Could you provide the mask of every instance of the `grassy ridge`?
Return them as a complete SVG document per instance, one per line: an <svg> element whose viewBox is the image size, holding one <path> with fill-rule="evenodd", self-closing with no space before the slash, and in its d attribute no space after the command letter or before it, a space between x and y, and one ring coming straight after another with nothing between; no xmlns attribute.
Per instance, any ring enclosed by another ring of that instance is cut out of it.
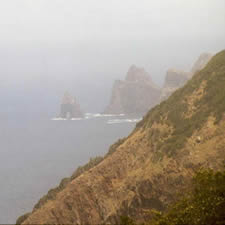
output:
<svg viewBox="0 0 225 225"><path fill-rule="evenodd" d="M167 100L163 102L151 110L149 112L142 121L137 124L137 128L147 129L152 127L155 122L161 124L165 123L169 126L173 127L173 131L167 139L162 141L158 140L158 152L163 152L170 156L175 155L177 150L183 148L187 140L193 133L195 131L201 128L202 126L210 116L214 116L217 124L220 121L225 113L225 51L222 51L213 57L212 59L204 69L200 71L182 88L178 90ZM187 99L194 93L196 93L204 81L206 83L203 96L194 102L195 112L189 117L185 117L188 110L188 104Z"/></svg>

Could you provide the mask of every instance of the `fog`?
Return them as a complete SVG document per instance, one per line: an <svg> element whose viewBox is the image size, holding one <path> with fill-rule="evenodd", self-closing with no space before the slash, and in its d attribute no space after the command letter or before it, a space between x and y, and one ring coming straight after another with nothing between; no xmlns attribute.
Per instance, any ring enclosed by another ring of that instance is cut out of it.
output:
<svg viewBox="0 0 225 225"><path fill-rule="evenodd" d="M88 162L88 158L106 154L111 144L129 134L134 128L136 123L141 117L130 118L125 115L111 115L107 117L98 113L103 111L109 101L113 83L115 79L124 79L129 68L133 64L139 67L144 67L150 74L155 83L162 87L167 70L172 67L189 71L192 65L201 53L206 52L215 53L225 48L225 0L217 0L99 0L0 0L0 141L0 224L14 224L18 216L31 211L40 198L59 183L62 178L70 176L78 166ZM84 118L77 118L73 120L65 120L55 117L59 116L61 99L66 90L77 98L82 110L87 113Z"/></svg>
<svg viewBox="0 0 225 225"><path fill-rule="evenodd" d="M49 116L58 113L59 102L64 91L68 90L77 97L83 109L93 112L101 112L109 100L112 84L115 79L123 79L130 65L134 64L145 68L151 75L153 79L158 85L162 85L167 69L173 67L180 69L189 70L193 63L202 52L216 53L225 47L225 1L219 0L200 0L196 1L164 0L125 0L121 1L89 0L4 0L0 2L0 88L1 114L12 112L32 114L41 114Z"/></svg>

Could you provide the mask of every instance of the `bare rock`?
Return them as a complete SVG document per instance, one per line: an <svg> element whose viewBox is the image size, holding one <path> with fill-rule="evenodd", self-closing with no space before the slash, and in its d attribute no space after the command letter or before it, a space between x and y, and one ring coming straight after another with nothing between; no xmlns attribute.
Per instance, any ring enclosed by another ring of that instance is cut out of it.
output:
<svg viewBox="0 0 225 225"><path fill-rule="evenodd" d="M123 113L128 114L132 114L145 113L157 103L160 95L160 88L155 85L152 80L150 76L143 68L139 68L133 65L128 71L126 77L124 81L120 80L115 81L113 86L111 98L110 103L105 109L104 113L111 114L119 114Z"/></svg>
<svg viewBox="0 0 225 225"><path fill-rule="evenodd" d="M160 100L161 101L165 100L176 90L184 86L187 81L198 71L199 71L204 68L212 57L213 55L210 53L202 53L194 64L190 72L186 72L181 70L173 69L169 69L167 72L163 88L161 93Z"/></svg>
<svg viewBox="0 0 225 225"><path fill-rule="evenodd" d="M210 53L202 53L194 64L191 70L190 75L191 76L192 76L198 71L199 71L205 67L212 57L214 55Z"/></svg>
<svg viewBox="0 0 225 225"><path fill-rule="evenodd" d="M63 97L61 102L60 111L60 117L63 118L78 118L83 117L84 114L83 113L81 110L80 106L77 102L76 99L67 92L66 92Z"/></svg>
<svg viewBox="0 0 225 225"><path fill-rule="evenodd" d="M189 73L185 72L181 70L171 69L170 68L167 72L164 85L162 90L160 99L161 101L167 99L174 91L183 86L187 81L189 77Z"/></svg>

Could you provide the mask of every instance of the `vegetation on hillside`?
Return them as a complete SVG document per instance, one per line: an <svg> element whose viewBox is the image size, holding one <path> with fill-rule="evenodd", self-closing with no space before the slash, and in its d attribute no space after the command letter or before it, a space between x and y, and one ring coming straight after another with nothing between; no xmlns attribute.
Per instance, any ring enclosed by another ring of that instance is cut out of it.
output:
<svg viewBox="0 0 225 225"><path fill-rule="evenodd" d="M136 125L136 129L142 129L147 133L149 138L156 146L154 151L161 157L165 155L170 156L175 156L177 151L183 148L190 137L203 126L210 116L215 117L215 123L219 123L225 114L225 51L222 51L212 58L212 59L204 69L200 71L182 88L178 90L167 100L150 110L143 120ZM222 223L224 218L221 209L225 207L225 188L225 172L214 172L210 170L199 172L194 179L193 184L194 188L192 192L181 200L169 210L167 214L157 213L158 218L150 224L157 225L165 225L169 224L174 225L203 225L206 220L217 219ZM38 209L48 201L56 198L57 194L63 190L70 182L78 177L82 174L101 163L104 159L113 154L126 139L121 139L111 146L108 153L103 157L97 157L93 158L85 165L78 168L71 177L62 180L58 187L50 190L46 195L41 198L34 208L34 210ZM167 126L173 129L159 129L152 126L156 123ZM123 225L127 223L131 224L134 222L128 218L122 218ZM189 105L190 97L195 94L194 98L190 112ZM28 214L20 218L20 222L27 218ZM198 91L201 86L204 92ZM197 221L191 221L192 218ZM209 207L213 207L211 210Z"/></svg>
<svg viewBox="0 0 225 225"><path fill-rule="evenodd" d="M27 213L19 217L16 221L16 225L22 224L29 216L31 213Z"/></svg>
<svg viewBox="0 0 225 225"><path fill-rule="evenodd" d="M119 139L117 142L110 146L109 150L105 156L104 157L98 156L91 158L90 158L89 162L82 166L79 166L72 175L73 176L69 177L63 178L58 186L49 190L47 194L42 197L35 205L33 209L33 211L38 209L45 204L50 200L54 200L56 197L58 193L65 189L65 188L70 182L89 170L96 166L101 162L103 161L103 159L113 154L116 150L126 139L127 138L122 138L124 139ZM31 213L26 213L18 218L16 222L16 224L22 224L22 222L26 220Z"/></svg>
<svg viewBox="0 0 225 225"><path fill-rule="evenodd" d="M197 173L193 180L193 191L183 198L170 208L166 214L158 213L158 217L152 222L148 225L210 225L220 225L225 224L225 170L221 172L215 172L211 170L204 170Z"/></svg>
<svg viewBox="0 0 225 225"><path fill-rule="evenodd" d="M100 163L103 159L103 157L93 157L95 158L90 158L89 162L83 166L79 166L76 170L72 175L72 176L67 178L63 178L60 183L58 187L49 190L47 194L42 197L34 207L34 211L35 210L39 208L49 200L51 200L55 199L57 194L65 188L69 182L70 182L82 174Z"/></svg>
<svg viewBox="0 0 225 225"><path fill-rule="evenodd" d="M89 170L99 164L103 159L103 157L101 157L97 156L99 157L90 158L89 162L83 166L79 166L72 175L71 177L63 178L58 186L49 190L47 194L42 197L34 207L33 210L37 210L38 209L45 204L50 200L54 200L59 192L60 192L65 189L65 188L70 182L78 177L85 172ZM30 214L31 213L26 213L18 218L16 222L16 224L20 224L27 219Z"/></svg>
<svg viewBox="0 0 225 225"><path fill-rule="evenodd" d="M170 156L176 155L177 150L183 148L188 138L192 135L194 131L199 130L209 117L209 116L213 116L216 118L215 123L219 123L225 114L225 51L222 51L213 57L212 59L204 69L200 71L182 88L178 90L167 100L150 110L143 120L138 123L136 127L139 128L147 129L152 127L154 123L162 124L165 123L174 128L173 129L172 133L168 134L167 139L158 140L158 147L157 151L165 153ZM199 96L198 90L205 81L204 93L199 98L197 95L193 105L194 110L189 117L186 116L188 111L188 98L194 93Z"/></svg>
<svg viewBox="0 0 225 225"><path fill-rule="evenodd" d="M154 215L154 219L152 221L144 223L147 225L212 225L225 225L225 170L216 172L212 170L208 169L209 170L201 170L194 176L193 181L193 186L192 191L184 196L174 204L164 213L156 211L151 211ZM135 223L131 218L121 217L121 224L126 225L134 225Z"/></svg>

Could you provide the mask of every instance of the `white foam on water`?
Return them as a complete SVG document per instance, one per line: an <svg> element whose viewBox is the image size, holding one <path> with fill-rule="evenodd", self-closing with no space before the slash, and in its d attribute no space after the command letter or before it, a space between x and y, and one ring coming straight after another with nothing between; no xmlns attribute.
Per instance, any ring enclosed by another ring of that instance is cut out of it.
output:
<svg viewBox="0 0 225 225"><path fill-rule="evenodd" d="M105 117L118 117L125 116L125 114L107 114L93 113L86 113L85 116L86 119L94 118Z"/></svg>
<svg viewBox="0 0 225 225"><path fill-rule="evenodd" d="M71 118L71 120L76 120L74 121L79 120L84 120L84 118Z"/></svg>
<svg viewBox="0 0 225 225"><path fill-rule="evenodd" d="M51 120L58 121L67 121L71 120L75 121L80 120L84 120L84 118L73 118L69 119L57 117L56 118L52 118Z"/></svg>
<svg viewBox="0 0 225 225"><path fill-rule="evenodd" d="M85 117L83 118L73 118L69 119L65 118L57 117L50 119L53 120L58 121L71 120L75 121L80 120L91 119L95 118L110 117L122 117L126 115L124 114L108 114L92 113L85 113Z"/></svg>
<svg viewBox="0 0 225 225"><path fill-rule="evenodd" d="M140 121L142 119L140 118L136 119L115 119L109 120L108 119L107 124L113 124L128 123L136 123Z"/></svg>
<svg viewBox="0 0 225 225"><path fill-rule="evenodd" d="M56 117L51 119L52 120L59 121L66 120L68 119L64 118Z"/></svg>
<svg viewBox="0 0 225 225"><path fill-rule="evenodd" d="M125 116L125 114L101 114L101 117L118 117Z"/></svg>

